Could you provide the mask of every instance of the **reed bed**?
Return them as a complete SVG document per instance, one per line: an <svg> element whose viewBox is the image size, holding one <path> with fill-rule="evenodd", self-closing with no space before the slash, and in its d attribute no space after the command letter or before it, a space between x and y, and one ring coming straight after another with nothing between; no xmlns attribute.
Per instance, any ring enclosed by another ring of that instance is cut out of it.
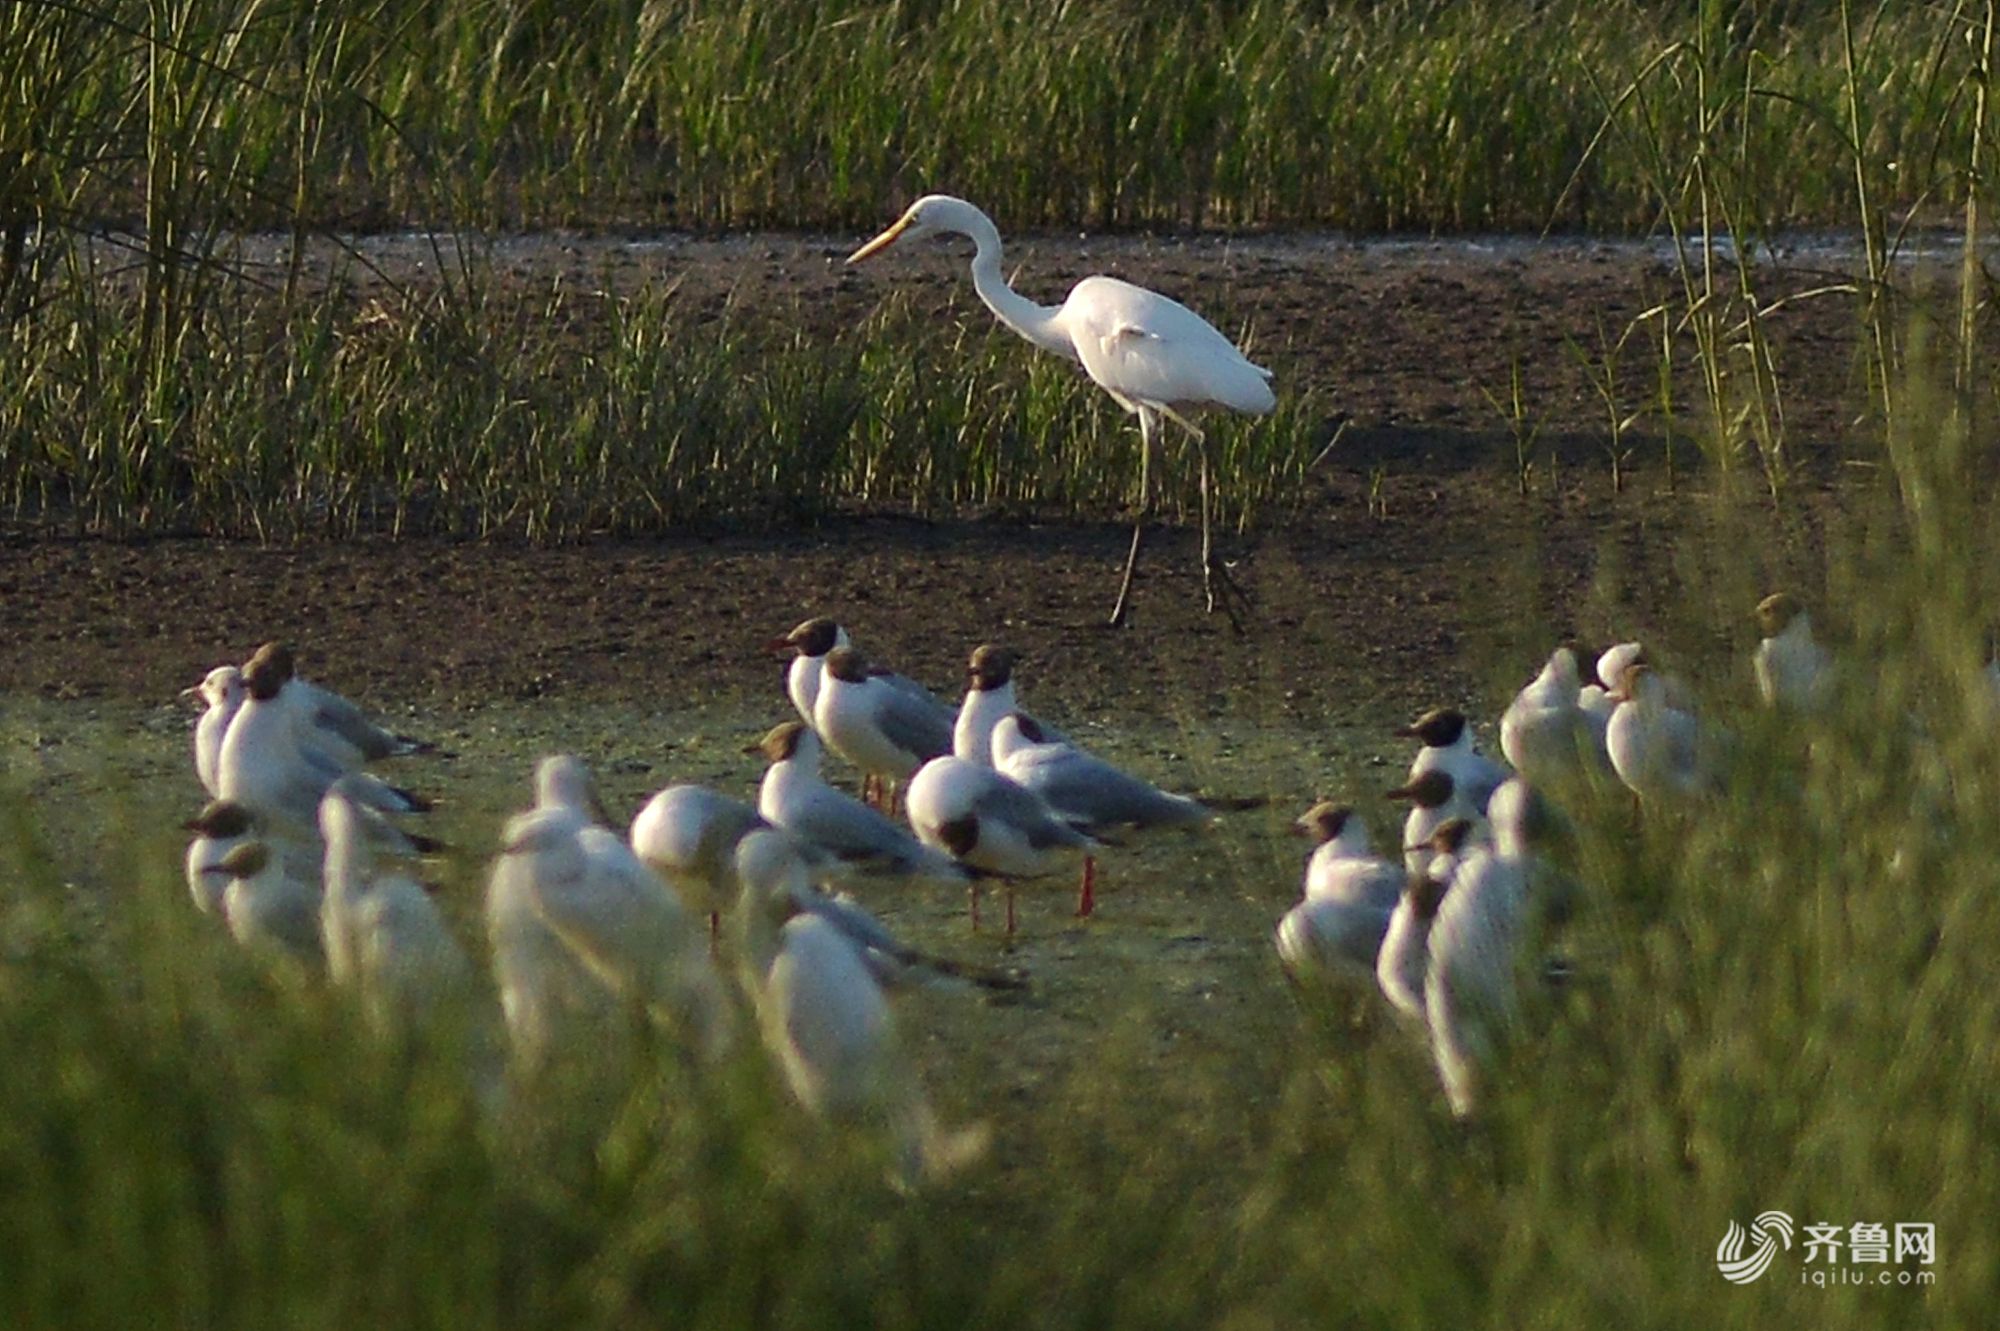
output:
<svg viewBox="0 0 2000 1331"><path fill-rule="evenodd" d="M0 6L0 499L17 517L112 533L509 532L547 538L831 512L851 503L926 513L983 509L1112 517L1131 503L1133 433L1077 379L985 330L941 338L892 307L851 335L811 342L741 319L688 318L662 289L602 302L561 288L500 298L478 245L439 246L432 285L364 308L304 271L308 239L339 228L645 224L863 227L921 188L945 185L979 199L1007 225L1663 230L1677 245L1676 283L1653 311L1576 352L1614 430L1605 455L1623 485L1628 430L1692 441L1715 467L1782 490L1798 465L1758 244L1786 224L1849 223L1863 259L1807 298L1851 300L1866 336L1865 411L1892 419L1912 299L1894 262L1906 225L1955 213L1968 227L1956 318L1938 322L1958 353L1957 389L1970 396L1985 330L1978 249L1992 141L1984 73L1992 5L1527 3L1345 5L1256 0L1184 13L1119 5L883 4L283 4L260 0ZM1283 516L1330 437L1334 384L1290 387L1276 422L1219 426L1224 520ZM229 237L260 226L289 233L292 263L277 280L231 267ZM1492 384L1524 491L1535 468L1531 402ZM1657 355L1658 394L1620 400L1642 347Z"/></svg>
<svg viewBox="0 0 2000 1331"><path fill-rule="evenodd" d="M1083 0L1061 3L628 0L579 7L550 3L216 0L91 0L79 5L10 4L0 11L0 48L12 65L5 119L16 211L50 221L211 216L254 228L453 222L464 227L639 224L855 227L879 220L889 200L938 185L978 199L1008 225L1339 227L1364 231L1651 227L1659 211L1644 153L1603 153L1560 208L1551 208L1602 121L1604 95L1672 45L1698 50L1711 77L1654 89L1650 113L1674 130L1668 157L1685 161L1715 128L1691 112L1712 104L1715 78L1770 104L1729 126L1760 173L1760 222L1819 225L1848 219L1846 163L1824 151L1825 124L1842 97L1845 50L1837 5L1594 3L1252 0L1180 10ZM1925 77L1946 42L1947 74L1968 55L1946 5L1883 5L1856 16L1854 51L1876 148L1906 169L1879 201L1891 209L1922 204L1975 110L1953 81Z"/></svg>

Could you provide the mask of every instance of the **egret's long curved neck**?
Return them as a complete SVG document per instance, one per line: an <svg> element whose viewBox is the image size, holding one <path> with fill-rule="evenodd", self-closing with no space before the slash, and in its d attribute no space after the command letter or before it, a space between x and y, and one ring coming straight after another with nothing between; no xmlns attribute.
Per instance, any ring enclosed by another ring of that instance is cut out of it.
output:
<svg viewBox="0 0 2000 1331"><path fill-rule="evenodd" d="M984 213L968 204L961 215L952 218L950 226L973 239L977 250L970 266L976 291L985 305L1009 328L1038 346L1076 360L1076 351L1061 323L1059 307L1044 307L1012 290L1001 273L1002 243L995 225Z"/></svg>

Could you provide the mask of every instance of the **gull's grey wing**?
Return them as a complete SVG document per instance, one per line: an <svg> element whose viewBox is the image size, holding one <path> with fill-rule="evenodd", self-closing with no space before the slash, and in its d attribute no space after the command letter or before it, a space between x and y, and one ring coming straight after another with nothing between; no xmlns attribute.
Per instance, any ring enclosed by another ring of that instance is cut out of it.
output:
<svg viewBox="0 0 2000 1331"><path fill-rule="evenodd" d="M786 813L786 829L833 854L838 859L863 869L875 868L895 873L952 874L958 867L950 858L923 845L911 832L848 795L830 787L819 787L794 803Z"/></svg>
<svg viewBox="0 0 2000 1331"><path fill-rule="evenodd" d="M916 693L892 686L886 693L879 720L882 733L900 749L918 755L921 762L952 753L955 714L927 692L915 685Z"/></svg>
<svg viewBox="0 0 2000 1331"><path fill-rule="evenodd" d="M1064 819L1090 830L1124 826L1143 827L1204 822L1210 812L1195 800L1165 792L1087 753L1067 745L1043 744L1022 753L1010 766L1010 774L1045 800Z"/></svg>
<svg viewBox="0 0 2000 1331"><path fill-rule="evenodd" d="M1041 850L1057 847L1090 848L1097 844L1091 837L1061 819L1039 795L1002 776L985 787L973 802L972 811L982 819L991 818L1018 828L1032 849Z"/></svg>

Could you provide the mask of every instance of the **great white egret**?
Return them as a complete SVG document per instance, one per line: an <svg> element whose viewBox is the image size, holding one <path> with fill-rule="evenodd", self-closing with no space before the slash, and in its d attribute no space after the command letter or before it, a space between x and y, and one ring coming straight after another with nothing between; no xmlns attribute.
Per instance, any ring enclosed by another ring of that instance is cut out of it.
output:
<svg viewBox="0 0 2000 1331"><path fill-rule="evenodd" d="M1203 432L1192 422L1193 415L1212 406L1263 416L1276 406L1269 371L1250 362L1223 334L1188 308L1163 295L1108 276L1090 276L1077 283L1061 306L1045 308L1011 290L1001 272L1002 245L996 226L981 210L959 198L934 194L917 199L894 224L850 255L847 263L860 262L897 241L935 233L961 234L976 242L971 271L977 295L1004 324L1034 344L1080 363L1090 378L1139 419L1142 441L1140 508L1111 623L1124 622L1141 541L1152 506L1151 460L1163 418L1175 421L1192 437L1197 447L1202 519L1202 564L1207 605L1211 613L1218 602L1210 520L1210 465ZM1234 623L1234 608L1224 604ZM1221 581L1232 592L1225 572Z"/></svg>

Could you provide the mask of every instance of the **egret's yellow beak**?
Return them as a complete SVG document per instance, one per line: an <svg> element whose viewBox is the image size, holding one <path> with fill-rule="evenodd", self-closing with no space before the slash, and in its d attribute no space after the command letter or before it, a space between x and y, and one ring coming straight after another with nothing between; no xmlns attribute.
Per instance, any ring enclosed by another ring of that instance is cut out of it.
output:
<svg viewBox="0 0 2000 1331"><path fill-rule="evenodd" d="M852 253L845 262L849 264L860 262L894 243L912 223L911 214L906 213L887 229Z"/></svg>

